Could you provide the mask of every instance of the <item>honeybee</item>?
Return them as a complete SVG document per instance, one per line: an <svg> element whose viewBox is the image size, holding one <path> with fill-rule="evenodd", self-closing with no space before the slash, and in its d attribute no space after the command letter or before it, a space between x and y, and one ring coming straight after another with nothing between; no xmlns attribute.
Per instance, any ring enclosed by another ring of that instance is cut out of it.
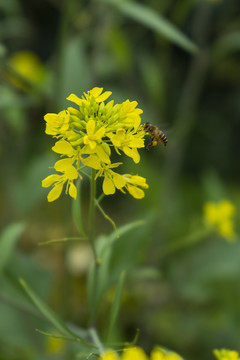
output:
<svg viewBox="0 0 240 360"><path fill-rule="evenodd" d="M144 124L143 127L145 131L151 138L151 142L147 145L147 149L148 149L153 146L156 146L158 142L161 142L165 147L167 144L168 140L166 136L162 130L161 130L156 126L148 122Z"/></svg>

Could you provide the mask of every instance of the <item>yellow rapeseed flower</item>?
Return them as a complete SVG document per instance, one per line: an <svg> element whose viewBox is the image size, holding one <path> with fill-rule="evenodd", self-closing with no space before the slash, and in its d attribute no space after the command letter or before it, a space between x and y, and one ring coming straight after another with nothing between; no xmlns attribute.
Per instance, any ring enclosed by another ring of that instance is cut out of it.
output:
<svg viewBox="0 0 240 360"><path fill-rule="evenodd" d="M139 199L143 198L145 196L144 191L140 188L147 189L149 187L146 182L146 179L140 176L136 175L125 174L123 177L126 182L125 188L134 198Z"/></svg>
<svg viewBox="0 0 240 360"><path fill-rule="evenodd" d="M69 128L70 115L68 111L63 110L57 114L51 113L49 113L44 116L44 120L46 121L46 131L45 129L46 134L55 136L56 135L62 135L64 136L66 132Z"/></svg>
<svg viewBox="0 0 240 360"><path fill-rule="evenodd" d="M206 223L208 224L216 227L220 235L224 237L226 240L230 241L234 241L236 237L236 234L234 230L234 224L233 219L235 212L235 207L231 202L227 200L224 200L218 203L209 202L204 205L204 215Z"/></svg>
<svg viewBox="0 0 240 360"><path fill-rule="evenodd" d="M66 169L62 168L62 175L52 175L43 181L43 187L54 186L48 196L48 201L53 201L59 197L62 191L64 183L67 183L67 193L74 198L77 197L73 180L77 179L77 173L81 174L81 169L85 166L98 170L97 177L103 177L103 192L107 195L114 194L116 189L118 189L124 192L123 187L134 197L138 199L143 198L144 194L142 189L147 189L146 179L137 176L129 175L121 175L113 171L112 168L118 167L121 163L111 163L112 149L114 149L117 155L121 155L122 152L136 163L139 163L140 159L138 149L144 147L144 138L146 134L142 129L140 115L143 111L137 108L137 102L127 100L121 104L116 104L112 101L105 103L111 94L110 91L103 92L103 88L96 87L86 93L85 92L81 98L72 93L67 99L78 105L77 109L70 107L61 111L57 114L50 113L45 115L46 127L46 134L50 135L57 139L56 144L51 148L54 152L66 157ZM68 164L71 164L71 171L69 172ZM77 171L72 171L73 167ZM54 169L58 171L54 165Z"/></svg>
<svg viewBox="0 0 240 360"><path fill-rule="evenodd" d="M67 183L66 189L66 193L70 193L69 194L72 198L76 199L77 194L77 190L75 184L74 186L73 180L76 180L79 176L78 172L74 166L73 167L73 162L74 160L70 158L66 158L68 159L62 159L56 162L54 166L55 170L59 172L62 172L62 175L56 174L51 175L46 178L42 181L42 186L45 187L53 186L52 190L49 192L48 197L48 201L51 202L57 199L58 199L62 192L64 184Z"/></svg>

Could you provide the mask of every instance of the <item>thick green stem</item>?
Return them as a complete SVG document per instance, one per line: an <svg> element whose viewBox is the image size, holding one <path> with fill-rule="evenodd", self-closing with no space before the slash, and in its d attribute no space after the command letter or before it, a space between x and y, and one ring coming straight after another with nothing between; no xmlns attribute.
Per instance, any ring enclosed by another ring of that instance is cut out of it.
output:
<svg viewBox="0 0 240 360"><path fill-rule="evenodd" d="M93 275L93 279L91 287L91 296L90 319L90 323L92 327L95 323L97 309L98 297L98 280L99 268L100 262L97 256L96 248L95 243L95 211L96 203L95 205L96 189L96 182L95 178L96 172L94 169L92 169L90 190L90 194L89 217L89 230L88 228L89 239L92 249L95 261L94 264Z"/></svg>
<svg viewBox="0 0 240 360"><path fill-rule="evenodd" d="M90 197L89 216L89 238L92 248L96 264L97 262L97 257L95 245L94 240L95 242L95 201L96 189L96 185L95 176L96 172L93 168L92 170L91 181Z"/></svg>

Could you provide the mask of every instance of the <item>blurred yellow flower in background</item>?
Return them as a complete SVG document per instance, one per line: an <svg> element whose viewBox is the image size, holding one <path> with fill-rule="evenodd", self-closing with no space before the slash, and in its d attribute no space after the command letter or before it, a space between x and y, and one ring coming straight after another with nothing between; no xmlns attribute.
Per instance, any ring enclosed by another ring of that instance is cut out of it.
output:
<svg viewBox="0 0 240 360"><path fill-rule="evenodd" d="M150 357L149 358L141 347L135 346L137 347L131 347L124 349L121 356L120 356L114 351L108 351L103 355L101 356L101 360L183 360L183 358L176 353L171 351L167 351L159 347L154 348L151 352Z"/></svg>
<svg viewBox="0 0 240 360"><path fill-rule="evenodd" d="M46 339L46 351L47 353L52 355L63 354L66 348L66 341L62 339L54 337L47 336Z"/></svg>
<svg viewBox="0 0 240 360"><path fill-rule="evenodd" d="M221 349L222 350L215 349L213 352L215 356L218 360L240 360L238 352L233 350Z"/></svg>
<svg viewBox="0 0 240 360"><path fill-rule="evenodd" d="M30 82L36 85L42 85L45 81L47 76L47 72L46 68L38 56L34 52L30 51L20 51L13 53L9 59L9 65L12 70L17 74L14 77L14 73L8 74L8 79L13 85L26 91L28 90L27 86L24 83L17 75Z"/></svg>
<svg viewBox="0 0 240 360"><path fill-rule="evenodd" d="M150 358L150 360L183 360L183 358L176 353L174 352L167 352L164 350L160 348L154 348L151 353Z"/></svg>
<svg viewBox="0 0 240 360"><path fill-rule="evenodd" d="M208 225L212 225L216 227L220 235L224 237L227 241L234 241L236 238L236 234L234 228L234 223L233 218L235 214L236 209L233 203L227 200L223 200L218 203L211 202L207 202L204 206L204 214L205 220Z"/></svg>

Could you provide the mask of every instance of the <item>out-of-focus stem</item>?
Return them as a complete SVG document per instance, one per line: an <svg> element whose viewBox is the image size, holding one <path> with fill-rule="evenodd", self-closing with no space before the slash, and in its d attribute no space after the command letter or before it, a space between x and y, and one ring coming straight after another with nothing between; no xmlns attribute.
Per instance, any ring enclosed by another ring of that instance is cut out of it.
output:
<svg viewBox="0 0 240 360"><path fill-rule="evenodd" d="M92 170L91 181L90 197L89 216L89 238L92 248L96 264L97 262L97 257L95 245L94 241L95 239L95 203L96 187L96 183L95 178L96 172L93 168Z"/></svg>
<svg viewBox="0 0 240 360"><path fill-rule="evenodd" d="M177 196L177 190L179 178L181 171L187 144L187 142L194 124L196 110L203 87L206 75L209 65L209 55L206 49L201 49L192 60L186 80L181 93L179 96L179 101L176 110L175 121L172 134L167 153L165 176L164 193L166 208L166 217L171 221L171 216L168 216L174 211L175 200ZM212 7L205 3L200 5L195 14L194 20L193 18L195 41L203 48L206 42L206 37L211 19ZM202 30L204 24L204 31L199 31Z"/></svg>

